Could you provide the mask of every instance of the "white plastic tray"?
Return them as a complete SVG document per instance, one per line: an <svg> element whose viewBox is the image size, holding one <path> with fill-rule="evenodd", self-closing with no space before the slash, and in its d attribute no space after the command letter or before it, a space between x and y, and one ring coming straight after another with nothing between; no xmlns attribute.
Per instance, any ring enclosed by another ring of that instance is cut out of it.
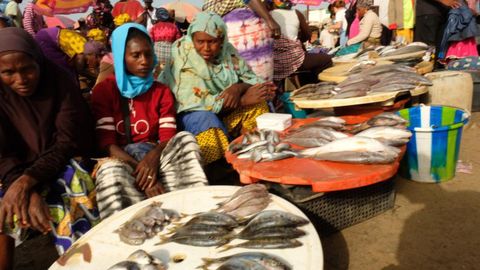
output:
<svg viewBox="0 0 480 270"><path fill-rule="evenodd" d="M153 202L163 202L162 207L174 209L182 213L188 214L202 212L213 209L219 201L223 200L218 196L230 196L240 187L230 186L205 186L168 193L141 202L113 215L100 223L83 236L75 243L75 247L80 247L88 243L92 255L90 263L85 261L80 253L76 253L69 258L64 266L55 262L49 269L54 270L61 269L78 270L97 269L107 269L118 262L125 260L128 255L138 249L142 249L164 260L170 256L181 253L186 255L186 259L180 263L168 262L168 270L193 270L201 264L201 257L219 257L247 251L247 249L236 248L219 253L217 247L196 247L172 243L154 245L160 241L159 236L145 241L144 245L136 246L128 245L120 241L118 235L114 231L133 216L136 212ZM304 244L300 247L286 249L248 250L252 251L260 251L274 254L286 260L297 270L323 270L323 253L319 236L311 223L301 228L308 234L298 239ZM275 209L289 212L307 218L296 206L278 196L272 195L272 201L267 209ZM241 241L234 239L233 244Z"/></svg>

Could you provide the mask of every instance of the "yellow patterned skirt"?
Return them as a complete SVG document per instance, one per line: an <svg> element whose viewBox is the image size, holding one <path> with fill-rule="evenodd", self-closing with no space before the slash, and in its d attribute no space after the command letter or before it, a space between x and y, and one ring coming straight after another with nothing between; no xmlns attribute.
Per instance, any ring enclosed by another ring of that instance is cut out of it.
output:
<svg viewBox="0 0 480 270"><path fill-rule="evenodd" d="M225 134L224 130L220 128L210 128L197 134L196 137L198 143L200 147L204 163L207 164L211 163L224 157L224 154L228 147L229 142L228 135L234 138L244 133L255 129L256 125L256 117L269 111L266 103L260 103L254 105L242 107L234 111L221 119L225 126L229 134Z"/></svg>

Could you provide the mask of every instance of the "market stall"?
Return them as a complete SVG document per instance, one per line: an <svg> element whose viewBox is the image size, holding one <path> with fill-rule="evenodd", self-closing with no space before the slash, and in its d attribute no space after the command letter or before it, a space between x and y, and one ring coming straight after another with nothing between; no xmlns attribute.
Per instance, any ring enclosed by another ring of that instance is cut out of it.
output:
<svg viewBox="0 0 480 270"><path fill-rule="evenodd" d="M262 252L281 259L292 268L287 269L318 270L323 268L323 256L321 243L318 235L311 223L302 225L301 230L306 234L297 238L301 246L289 248L263 249L231 248L223 252L222 246L205 247L186 245L165 241L165 235L184 220L168 225L159 233L160 237L156 236L146 240L142 245L129 245L120 240L118 229L123 226L142 209L156 202L161 203L162 208L175 210L179 213L188 215L183 219L190 219L191 215L217 208L219 203L238 191L240 187L228 186L206 186L168 193L146 200L121 211L106 219L80 238L66 254L50 267L51 270L62 269L107 269L113 265L124 260L136 250L141 249L163 262L168 269L194 269L205 264L205 258L213 259L249 251L254 252ZM278 210L295 215L301 219L307 219L305 215L294 205L281 198L270 194L271 201L264 211L269 210ZM228 245L235 245L243 241L235 238ZM218 269L214 266L205 269Z"/></svg>

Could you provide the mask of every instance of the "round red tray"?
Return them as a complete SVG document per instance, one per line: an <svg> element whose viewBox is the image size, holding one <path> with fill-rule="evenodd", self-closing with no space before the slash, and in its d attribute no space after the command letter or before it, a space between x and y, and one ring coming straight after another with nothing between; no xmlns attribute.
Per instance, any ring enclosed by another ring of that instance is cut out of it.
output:
<svg viewBox="0 0 480 270"><path fill-rule="evenodd" d="M403 156L406 147L402 146L402 151L396 161L390 164L355 164L324 161L302 158L291 158L275 161L254 163L256 162L246 159L239 159L228 150L225 155L227 160L240 175L240 181L245 184L248 184L263 180L277 183L293 185L311 185L314 192L328 192L356 188L373 184L386 180L395 175L398 169L400 160ZM318 119L313 118L307 119L295 119L291 129ZM349 125L361 122L367 119L360 117L343 117ZM243 136L233 140L236 142L241 142Z"/></svg>

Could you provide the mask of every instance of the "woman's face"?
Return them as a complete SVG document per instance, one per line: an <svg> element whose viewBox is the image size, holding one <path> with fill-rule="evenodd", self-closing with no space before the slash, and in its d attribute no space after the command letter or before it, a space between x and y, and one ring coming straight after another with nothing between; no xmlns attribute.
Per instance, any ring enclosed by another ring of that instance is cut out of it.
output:
<svg viewBox="0 0 480 270"><path fill-rule="evenodd" d="M197 52L204 60L212 62L220 52L223 41L223 38L216 38L211 36L205 32L195 32L193 35L193 43L195 48Z"/></svg>
<svg viewBox="0 0 480 270"><path fill-rule="evenodd" d="M152 71L153 67L154 59L153 60L154 54L150 42L145 38L136 37L129 40L126 45L125 56L125 63L127 71L132 75L144 78L148 77Z"/></svg>
<svg viewBox="0 0 480 270"><path fill-rule="evenodd" d="M31 96L36 90L40 77L40 68L37 62L29 55L21 52L8 52L0 55L0 80L2 84L16 93L21 96Z"/></svg>

